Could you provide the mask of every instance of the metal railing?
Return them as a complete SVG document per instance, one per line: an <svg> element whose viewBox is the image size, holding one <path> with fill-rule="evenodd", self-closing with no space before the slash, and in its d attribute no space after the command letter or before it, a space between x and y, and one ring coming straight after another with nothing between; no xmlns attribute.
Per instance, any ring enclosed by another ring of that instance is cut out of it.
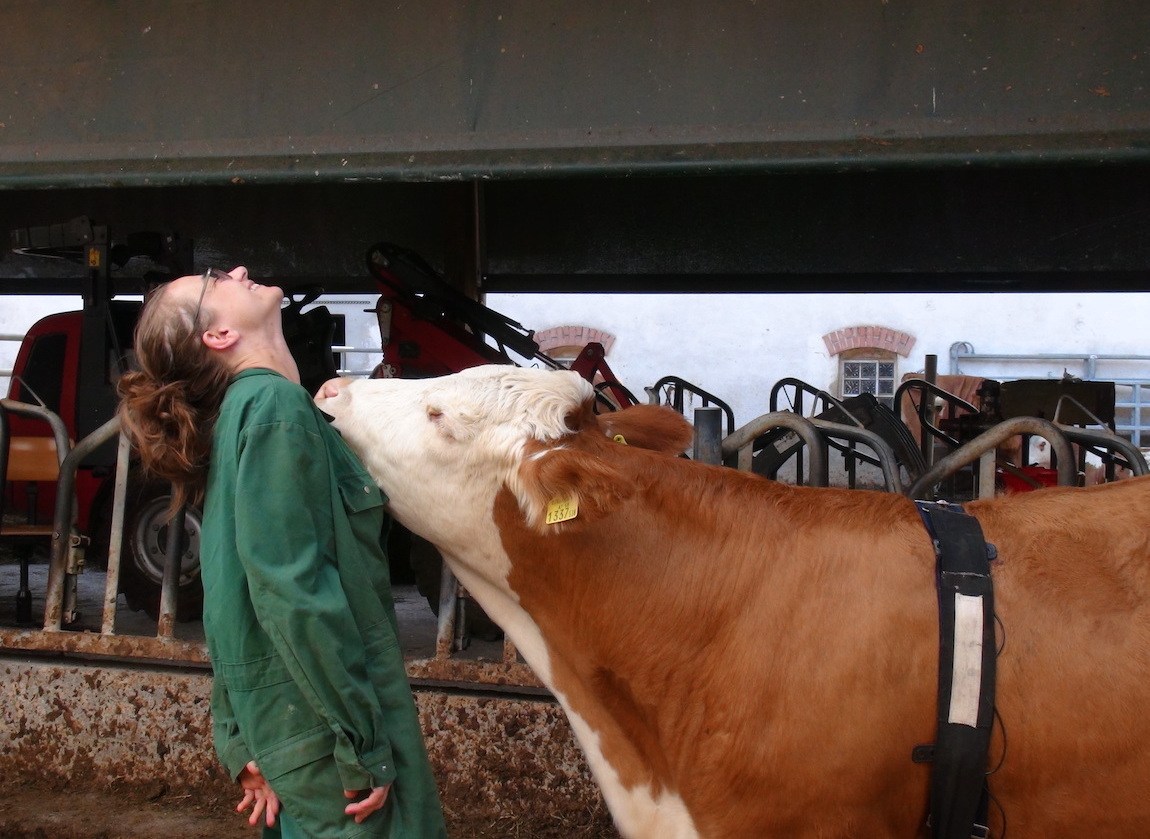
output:
<svg viewBox="0 0 1150 839"><path fill-rule="evenodd" d="M207 663L207 655L203 644L178 640L173 637L174 615L161 613L156 637L116 634L114 626L127 485L129 445L120 431L120 420L114 417L74 445L70 445L63 423L57 415L42 407L0 398L0 412L44 421L51 427L59 453L63 453L57 483L47 587L42 625L37 629L0 628L0 649L24 651L75 653L100 657L140 659L178 663ZM80 464L100 446L118 437L119 441L116 484L114 488L109 552L102 625L99 633L66 631L68 619L75 609L76 577L83 567L83 548L74 525L76 518L76 480ZM8 423L0 423L0 451L8 452ZM160 602L174 602L171 596L162 594Z"/></svg>
<svg viewBox="0 0 1150 839"><path fill-rule="evenodd" d="M70 448L62 424L53 420L44 408L0 399L0 410L43 419L51 424L62 456L43 625L26 629L0 628L0 649L21 652L47 652L180 665L207 665L208 657L203 641L185 641L173 638L175 574L165 573L161 597L161 611L155 636L117 634L115 621L127 486L129 446L115 417ZM1022 433L1037 433L1050 441L1055 452L1060 484L1072 483L1073 457L1068 444L1096 444L1117 452L1138 466L1134 471L1142 475L1146 468L1132 444L1107 432L1068 429L1034 418L1018 418L993 429L942 460L908 487L900 483L894 453L882 439L864 429L804 417L792 411L777 411L760 417L729 435L722 435L722 408L714 406L696 409L696 460L749 467L750 450L756 439L772 428L785 428L804 441L812 484L826 485L828 438L845 437L872 447L882 467L888 490L916 497L928 495L944 474L979 459L993 469L994 447L1005 438ZM69 553L74 544L70 537L75 514L75 479L80 463L96 448L117 437L119 443L102 626L99 632L62 632L76 567ZM516 690L544 690L509 639L505 639L499 659L469 659L459 655L463 648L464 605L468 596L445 565L441 584L437 638L434 657L405 661L410 678L426 683L469 683ZM165 561L167 568L179 562L179 546L169 549ZM0 452L8 451L6 424L0 423ZM984 484L993 489L993 479Z"/></svg>
<svg viewBox="0 0 1150 839"><path fill-rule="evenodd" d="M339 362L337 366L338 375L364 378L369 376L377 363L369 361L369 366L365 368L356 368L351 366L348 357L350 355L358 355L382 357L382 351L378 346L373 348L342 345L333 345L331 349L335 353L339 354Z"/></svg>
<svg viewBox="0 0 1150 839"><path fill-rule="evenodd" d="M665 404L682 414L686 415L687 401L698 401L700 407L714 407L719 409L725 422L725 433L729 435L735 430L733 410L725 401L696 385L677 376L665 376L646 389L650 404Z"/></svg>
<svg viewBox="0 0 1150 839"><path fill-rule="evenodd" d="M5 333L0 333L0 342L11 342L19 344L23 342L24 338L24 334ZM0 371L0 380L10 380L13 373L13 368L2 368ZM2 392L7 393L7 381Z"/></svg>

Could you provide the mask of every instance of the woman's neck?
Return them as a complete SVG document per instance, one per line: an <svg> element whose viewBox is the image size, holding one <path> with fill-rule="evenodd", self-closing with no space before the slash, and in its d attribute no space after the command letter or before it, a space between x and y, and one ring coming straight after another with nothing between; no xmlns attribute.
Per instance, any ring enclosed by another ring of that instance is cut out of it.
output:
<svg viewBox="0 0 1150 839"><path fill-rule="evenodd" d="M279 373L289 380L299 384L301 380L298 367L285 341L281 340L270 343L244 347L237 345L235 354L228 362L233 373L238 373L244 370L256 368L269 369Z"/></svg>

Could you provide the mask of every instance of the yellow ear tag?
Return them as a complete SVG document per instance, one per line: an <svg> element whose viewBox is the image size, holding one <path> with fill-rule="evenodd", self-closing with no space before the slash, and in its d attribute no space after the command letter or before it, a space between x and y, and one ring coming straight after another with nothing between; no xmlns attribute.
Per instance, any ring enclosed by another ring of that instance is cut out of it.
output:
<svg viewBox="0 0 1150 839"><path fill-rule="evenodd" d="M614 441L623 445L627 445L627 442L625 438L622 434L616 434L613 438Z"/></svg>
<svg viewBox="0 0 1150 839"><path fill-rule="evenodd" d="M563 522L576 518L578 514L578 498L574 496L563 499L554 499L548 504L545 514L545 523L549 525Z"/></svg>

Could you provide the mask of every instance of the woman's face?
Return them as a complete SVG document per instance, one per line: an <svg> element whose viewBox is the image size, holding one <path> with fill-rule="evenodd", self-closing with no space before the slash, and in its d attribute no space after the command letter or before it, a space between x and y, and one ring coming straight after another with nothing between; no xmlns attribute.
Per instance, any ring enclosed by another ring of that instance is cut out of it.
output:
<svg viewBox="0 0 1150 839"><path fill-rule="evenodd" d="M284 295L282 289L257 283L249 278L247 270L243 265L226 272L209 269L201 278L202 307L212 313L214 321L225 313L232 321L250 319L248 323L260 323L274 316L278 322L280 310Z"/></svg>
<svg viewBox="0 0 1150 839"><path fill-rule="evenodd" d="M284 297L282 289L275 286L265 286L251 280L245 267L239 266L227 272L216 269L209 269L204 274L182 277L172 282L172 291L189 301L195 300L197 317L201 329L208 329L222 319L244 326L258 325L275 318L278 322L280 309Z"/></svg>

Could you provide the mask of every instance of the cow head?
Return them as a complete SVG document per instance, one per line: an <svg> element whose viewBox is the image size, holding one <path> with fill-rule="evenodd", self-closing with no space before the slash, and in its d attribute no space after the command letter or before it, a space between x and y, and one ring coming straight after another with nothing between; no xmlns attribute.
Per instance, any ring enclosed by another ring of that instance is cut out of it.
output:
<svg viewBox="0 0 1150 839"><path fill-rule="evenodd" d="M489 523L494 497L504 485L514 494L529 526L542 529L549 505L558 499L577 500L582 522L590 521L625 498L633 488L615 469L604 451L622 445L680 453L692 437L689 423L669 409L641 406L599 417L592 412L594 392L590 384L574 373L489 365L434 379L336 379L323 386L315 401L358 454L390 500L393 512L402 523L447 551L466 548L481 524Z"/></svg>

